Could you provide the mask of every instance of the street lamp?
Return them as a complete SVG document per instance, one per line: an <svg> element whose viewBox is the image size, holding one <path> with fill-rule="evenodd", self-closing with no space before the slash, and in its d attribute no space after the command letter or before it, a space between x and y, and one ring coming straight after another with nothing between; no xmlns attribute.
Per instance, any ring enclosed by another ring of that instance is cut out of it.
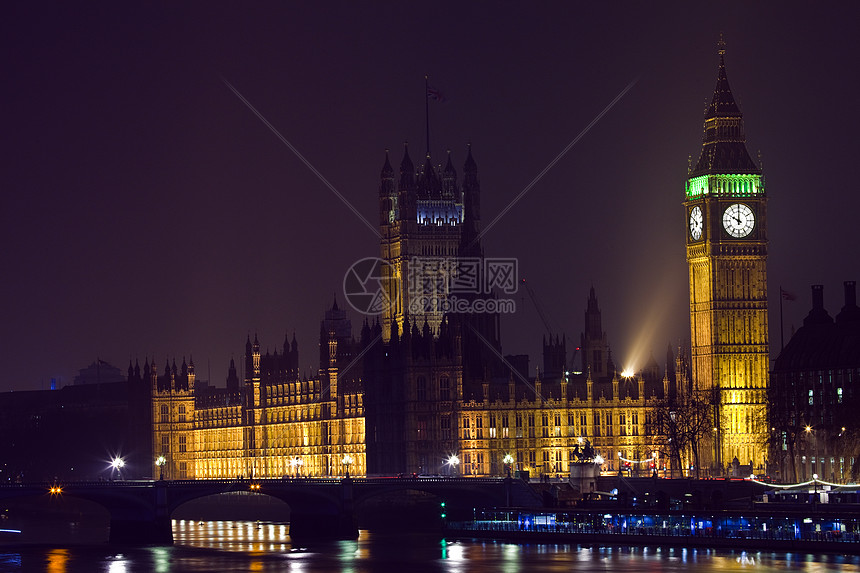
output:
<svg viewBox="0 0 860 573"><path fill-rule="evenodd" d="M455 454L451 454L448 459L446 463L448 464L449 468L453 468L454 475L456 475L456 469L460 462L459 457Z"/></svg>
<svg viewBox="0 0 860 573"><path fill-rule="evenodd" d="M303 463L303 459L296 457L291 459L289 463L291 467L294 471L294 476L297 478L299 474L299 470Z"/></svg>
<svg viewBox="0 0 860 573"><path fill-rule="evenodd" d="M159 480L163 480L163 467L166 463L166 458L162 455L161 455L156 459L155 463L156 465L159 469Z"/></svg>
<svg viewBox="0 0 860 573"><path fill-rule="evenodd" d="M349 479L349 466L352 464L354 460L351 455L347 454L343 456L342 463L342 464L346 466L346 478Z"/></svg>
<svg viewBox="0 0 860 573"><path fill-rule="evenodd" d="M113 471L117 471L120 481L122 478L121 473L121 469L125 466L125 462L121 457L117 456L111 460L112 475L113 475Z"/></svg>
<svg viewBox="0 0 860 573"><path fill-rule="evenodd" d="M506 465L507 471L507 475L510 479L511 475L511 468L514 461L514 457L510 454L506 454L503 459L504 464Z"/></svg>

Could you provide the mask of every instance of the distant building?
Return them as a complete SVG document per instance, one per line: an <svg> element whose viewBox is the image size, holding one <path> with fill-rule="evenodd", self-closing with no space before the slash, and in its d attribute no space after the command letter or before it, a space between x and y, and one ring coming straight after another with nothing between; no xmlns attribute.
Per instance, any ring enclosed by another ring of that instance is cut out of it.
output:
<svg viewBox="0 0 860 573"><path fill-rule="evenodd" d="M93 480L111 478L110 461L115 456L120 456L127 462L121 477L132 478L151 476L151 425L147 419L139 420L140 405L148 412L149 396L148 387L142 397L126 381L98 384L70 385L58 390L0 392L0 482L67 480Z"/></svg>
<svg viewBox="0 0 860 573"><path fill-rule="evenodd" d="M126 379L121 370L105 361L98 359L84 369L80 369L78 374L73 378L73 385L95 384L112 383L125 381Z"/></svg>
<svg viewBox="0 0 860 573"><path fill-rule="evenodd" d="M860 472L858 461L860 394L860 312L856 302L856 286L854 281L845 281L844 286L844 305L834 321L825 308L823 285L812 285L812 309L777 358L771 377L771 403L770 420L772 440L771 459L781 478L789 482L806 481L816 474L822 479L842 482L850 478L856 480Z"/></svg>

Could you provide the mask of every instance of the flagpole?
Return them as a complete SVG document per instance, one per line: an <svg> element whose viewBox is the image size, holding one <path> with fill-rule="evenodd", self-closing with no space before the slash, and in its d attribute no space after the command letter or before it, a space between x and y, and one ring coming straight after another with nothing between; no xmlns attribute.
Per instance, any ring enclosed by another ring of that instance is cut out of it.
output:
<svg viewBox="0 0 860 573"><path fill-rule="evenodd" d="M783 290L781 285L779 289L780 313L780 330L781 352L784 348L784 338L783 315Z"/></svg>
<svg viewBox="0 0 860 573"><path fill-rule="evenodd" d="M426 147L425 152L428 157L430 153L429 117L429 82L429 75L425 73L425 102L426 142Z"/></svg>

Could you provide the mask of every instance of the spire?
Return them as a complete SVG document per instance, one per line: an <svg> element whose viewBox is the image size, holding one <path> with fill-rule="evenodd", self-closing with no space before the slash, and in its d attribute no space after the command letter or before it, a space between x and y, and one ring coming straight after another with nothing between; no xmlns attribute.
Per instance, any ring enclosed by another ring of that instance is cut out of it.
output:
<svg viewBox="0 0 860 573"><path fill-rule="evenodd" d="M725 63L725 43L721 36L718 46L719 63L717 80L711 102L705 110L702 152L695 166L690 173L690 177L713 173L743 173L760 174L761 170L752 159L746 149L743 116L732 94L727 77Z"/></svg>
<svg viewBox="0 0 860 573"><path fill-rule="evenodd" d="M721 34L718 44L719 65L718 72L718 76L712 100L706 112L706 119L716 117L719 115L725 116L730 115L740 116L742 115L735 101L729 85L726 73L724 60L725 52L725 43Z"/></svg>
<svg viewBox="0 0 860 573"><path fill-rule="evenodd" d="M394 174L394 171L390 163L389 156L389 151L387 148L385 151L385 161L383 167L381 171L381 177L384 179L393 178Z"/></svg>
<svg viewBox="0 0 860 573"><path fill-rule="evenodd" d="M464 164L464 173L471 174L477 173L477 166L473 158L471 150L471 143L469 143L467 147L467 157Z"/></svg>
<svg viewBox="0 0 860 573"><path fill-rule="evenodd" d="M408 148L408 142L404 142L404 155L400 165L400 189L402 190L413 186L415 179L415 168L409 155Z"/></svg>
<svg viewBox="0 0 860 573"><path fill-rule="evenodd" d="M447 161L446 165L444 169L444 175L449 176L456 177L456 171L452 164L451 153L450 148L447 152Z"/></svg>

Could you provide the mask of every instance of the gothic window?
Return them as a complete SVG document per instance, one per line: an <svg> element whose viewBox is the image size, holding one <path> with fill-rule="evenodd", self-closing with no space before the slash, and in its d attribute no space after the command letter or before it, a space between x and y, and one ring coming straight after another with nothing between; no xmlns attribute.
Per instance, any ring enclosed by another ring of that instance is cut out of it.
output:
<svg viewBox="0 0 860 573"><path fill-rule="evenodd" d="M440 420L441 437L446 440L451 438L451 420L450 416L442 416Z"/></svg>
<svg viewBox="0 0 860 573"><path fill-rule="evenodd" d="M185 422L186 420L186 409L185 405L179 405L178 410L178 421L181 422Z"/></svg>
<svg viewBox="0 0 860 573"><path fill-rule="evenodd" d="M418 401L426 401L427 397L427 382L425 376L420 376L417 380L417 397L416 395Z"/></svg>
<svg viewBox="0 0 860 573"><path fill-rule="evenodd" d="M613 434L613 425L612 414L607 412L606 417L606 436L612 436Z"/></svg>
<svg viewBox="0 0 860 573"><path fill-rule="evenodd" d="M440 401L451 401L450 390L450 380L447 376L443 376L440 380Z"/></svg>
<svg viewBox="0 0 860 573"><path fill-rule="evenodd" d="M163 404L160 408L160 414L161 422L164 423L169 422L169 409L167 405Z"/></svg>
<svg viewBox="0 0 860 573"><path fill-rule="evenodd" d="M599 412L594 412L593 417L593 430L594 436L599 437L601 434L601 424L600 426L601 417Z"/></svg>
<svg viewBox="0 0 860 573"><path fill-rule="evenodd" d="M182 435L178 437L179 451L180 452L186 452L187 450L186 436Z"/></svg>
<svg viewBox="0 0 860 573"><path fill-rule="evenodd" d="M417 440L424 440L428 439L427 426L427 422L426 418L418 418L417 425Z"/></svg>
<svg viewBox="0 0 860 573"><path fill-rule="evenodd" d="M543 413L542 418L542 437L549 437L549 426L548 415Z"/></svg>
<svg viewBox="0 0 860 573"><path fill-rule="evenodd" d="M529 433L529 437L534 439L535 435L535 419L534 414L529 414L528 417Z"/></svg>
<svg viewBox="0 0 860 573"><path fill-rule="evenodd" d="M633 436L637 436L639 435L638 428L638 413L634 411L631 415L632 430L632 434Z"/></svg>
<svg viewBox="0 0 860 573"><path fill-rule="evenodd" d="M465 439L469 439L470 437L470 422L469 418L464 418L463 421L463 438Z"/></svg>
<svg viewBox="0 0 860 573"><path fill-rule="evenodd" d="M162 453L166 453L165 454L170 452L170 441L169 436L163 434L162 439Z"/></svg>
<svg viewBox="0 0 860 573"><path fill-rule="evenodd" d="M476 439L483 439L483 416L477 416L475 425L476 431Z"/></svg>
<svg viewBox="0 0 860 573"><path fill-rule="evenodd" d="M627 436L626 421L626 417L624 413L619 413L619 436Z"/></svg>

